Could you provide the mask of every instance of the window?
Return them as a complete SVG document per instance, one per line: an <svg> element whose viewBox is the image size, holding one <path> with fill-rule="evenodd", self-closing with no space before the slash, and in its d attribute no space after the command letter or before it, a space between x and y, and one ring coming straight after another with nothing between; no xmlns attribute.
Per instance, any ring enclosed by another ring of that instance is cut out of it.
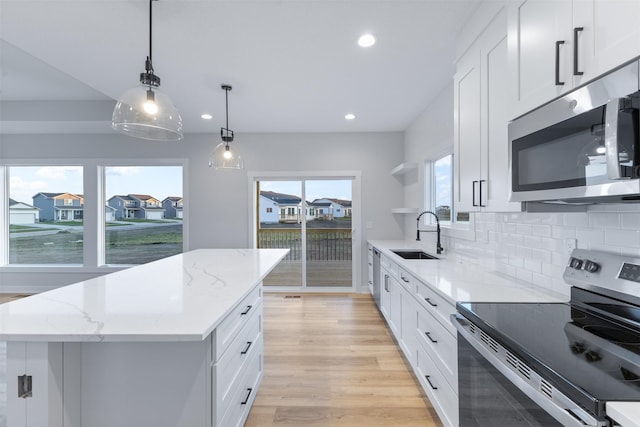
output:
<svg viewBox="0 0 640 427"><path fill-rule="evenodd" d="M178 200L182 201L182 166L119 166L104 168L105 198L105 264L140 264L181 253L183 248L183 211L181 205L177 207L174 201Z"/></svg>
<svg viewBox="0 0 640 427"><path fill-rule="evenodd" d="M267 209L266 207L266 211L267 213L271 213L273 212L273 208L268 207Z"/></svg>
<svg viewBox="0 0 640 427"><path fill-rule="evenodd" d="M433 161L433 165L432 192L433 192L432 205L434 211L441 222L452 222L453 195L452 155L450 154Z"/></svg>
<svg viewBox="0 0 640 427"><path fill-rule="evenodd" d="M12 166L8 168L9 184L9 264L83 264L84 229L83 224L83 168L79 166Z"/></svg>

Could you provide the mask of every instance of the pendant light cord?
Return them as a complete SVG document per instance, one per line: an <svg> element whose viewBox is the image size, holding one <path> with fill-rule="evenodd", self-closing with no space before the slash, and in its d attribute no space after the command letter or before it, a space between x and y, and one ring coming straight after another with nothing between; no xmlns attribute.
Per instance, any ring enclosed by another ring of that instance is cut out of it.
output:
<svg viewBox="0 0 640 427"><path fill-rule="evenodd" d="M153 1L158 1L156 0L149 0L149 54L147 58L146 69L146 71L151 73L152 75L154 72L152 62L152 19Z"/></svg>
<svg viewBox="0 0 640 427"><path fill-rule="evenodd" d="M225 95L226 113L226 126L227 132L229 128L228 121L228 95L229 89L227 88L225 88Z"/></svg>

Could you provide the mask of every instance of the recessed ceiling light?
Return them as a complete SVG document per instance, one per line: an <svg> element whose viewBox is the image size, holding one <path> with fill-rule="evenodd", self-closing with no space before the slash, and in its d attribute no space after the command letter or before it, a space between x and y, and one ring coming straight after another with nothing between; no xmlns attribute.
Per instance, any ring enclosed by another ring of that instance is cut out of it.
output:
<svg viewBox="0 0 640 427"><path fill-rule="evenodd" d="M374 45L376 41L375 37L371 34L363 34L358 40L358 42L359 46L364 47L370 47Z"/></svg>
<svg viewBox="0 0 640 427"><path fill-rule="evenodd" d="M349 113L345 115L345 119L348 120L353 120L357 117L354 114L350 113Z"/></svg>
<svg viewBox="0 0 640 427"><path fill-rule="evenodd" d="M201 115L201 118L206 120L210 120L212 119L212 115L206 113Z"/></svg>

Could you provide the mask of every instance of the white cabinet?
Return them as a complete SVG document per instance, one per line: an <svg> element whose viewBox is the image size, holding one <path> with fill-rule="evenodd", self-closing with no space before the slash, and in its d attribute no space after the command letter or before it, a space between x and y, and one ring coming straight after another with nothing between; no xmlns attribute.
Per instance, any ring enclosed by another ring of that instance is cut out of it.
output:
<svg viewBox="0 0 640 427"><path fill-rule="evenodd" d="M457 343L456 331L449 319L450 315L456 312L455 305L441 296L427 284L418 279L406 268L395 263L392 258L382 255L381 260L381 310L387 323L401 350L412 367L414 374L425 391L444 425L448 427L458 426Z"/></svg>
<svg viewBox="0 0 640 427"><path fill-rule="evenodd" d="M373 272L373 247L370 245L368 245L368 288L371 295L374 295L373 280L374 273Z"/></svg>
<svg viewBox="0 0 640 427"><path fill-rule="evenodd" d="M458 210L464 212L485 211L500 212L521 210L521 204L508 201L509 188L508 169L509 171L507 124L508 110L504 100L508 98L507 76L507 9L503 7L458 63L454 81L454 155L456 176L454 192L455 200Z"/></svg>
<svg viewBox="0 0 640 427"><path fill-rule="evenodd" d="M640 55L640 0L512 0L509 7L509 72L511 78L509 96L510 103L509 119L517 117L598 76Z"/></svg>

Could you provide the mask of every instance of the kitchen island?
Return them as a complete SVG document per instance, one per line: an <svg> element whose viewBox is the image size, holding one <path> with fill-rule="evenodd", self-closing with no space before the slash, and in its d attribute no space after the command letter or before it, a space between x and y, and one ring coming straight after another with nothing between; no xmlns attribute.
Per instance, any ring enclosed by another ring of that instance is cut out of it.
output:
<svg viewBox="0 0 640 427"><path fill-rule="evenodd" d="M117 272L5 304L0 307L0 340L7 341L7 385L8 425L17 427L130 426L236 426L244 423L263 375L262 314L262 280L287 254L287 249L200 249Z"/></svg>

